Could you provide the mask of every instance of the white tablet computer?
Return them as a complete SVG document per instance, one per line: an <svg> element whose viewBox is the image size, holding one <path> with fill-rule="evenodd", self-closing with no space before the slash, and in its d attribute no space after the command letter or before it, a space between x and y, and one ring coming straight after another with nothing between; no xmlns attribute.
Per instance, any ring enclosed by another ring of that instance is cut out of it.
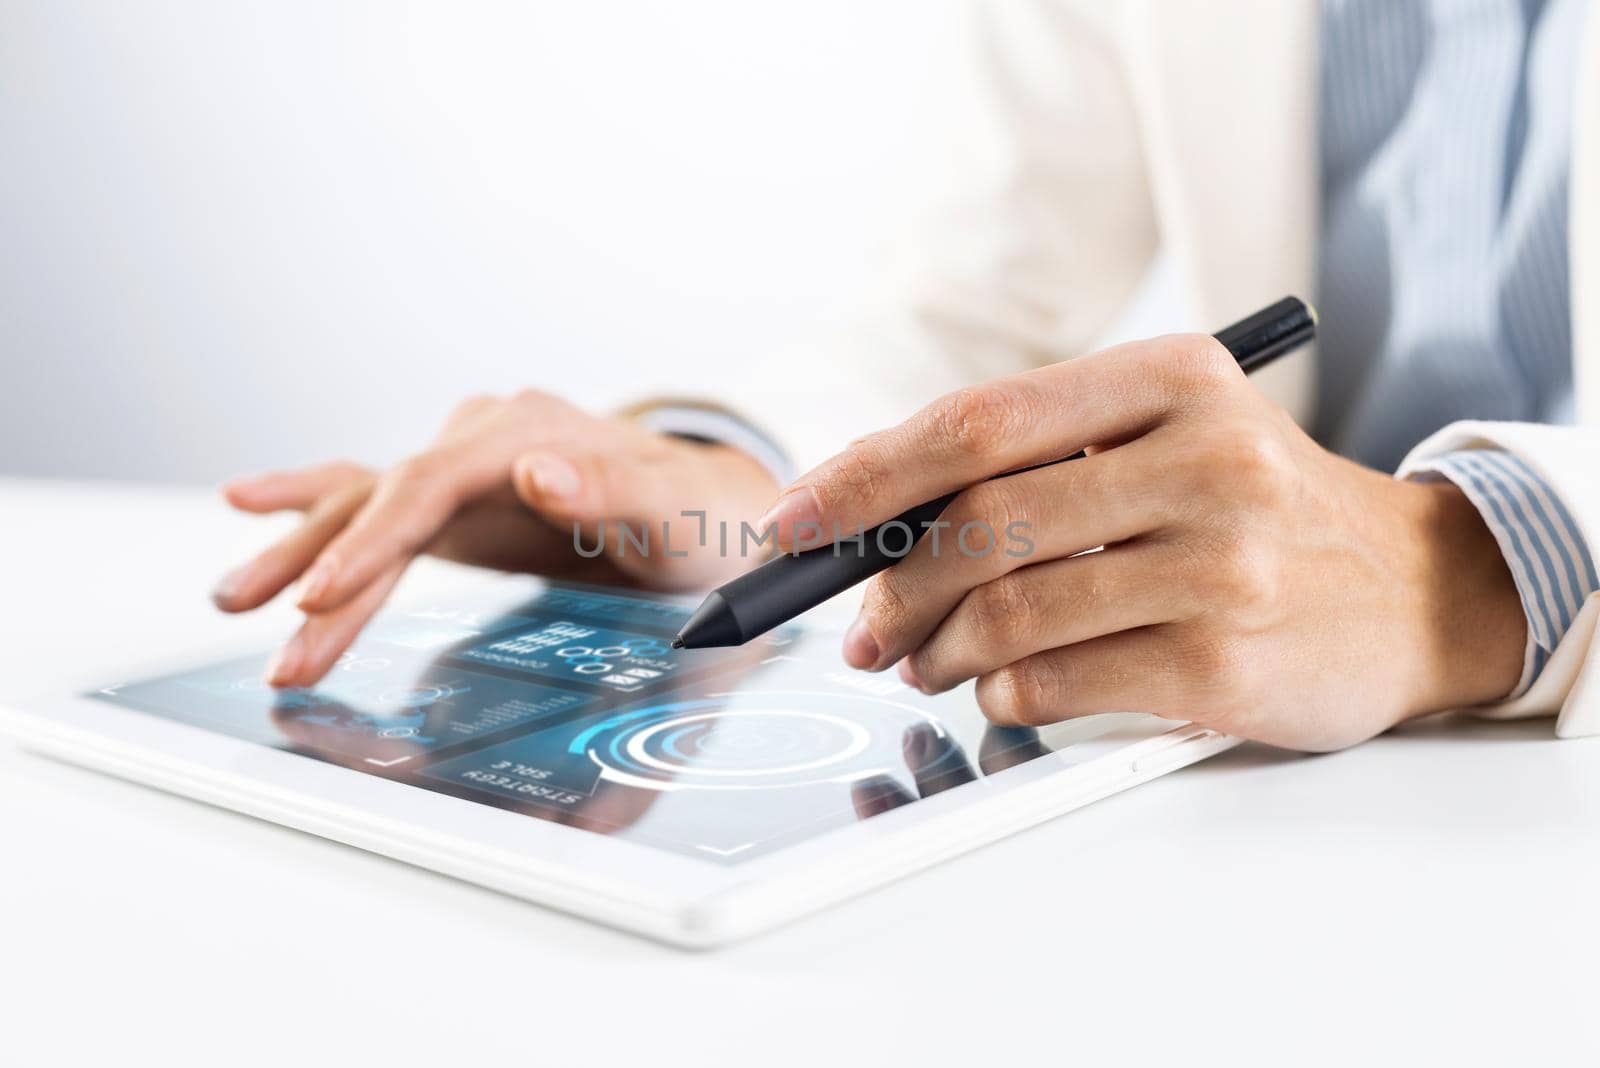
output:
<svg viewBox="0 0 1600 1068"><path fill-rule="evenodd" d="M1091 717L1041 729L1002 729L985 723L969 687L927 698L888 676L853 672L840 661L838 634L794 627L740 649L675 651L667 644L689 611L682 601L508 578L493 593L381 615L319 687L274 692L261 682L266 650L128 681L100 679L98 687L3 713L0 723L26 745L58 757L377 852L576 914L680 944L711 945L757 932L1225 749L1236 740L1196 727L1134 713Z"/></svg>

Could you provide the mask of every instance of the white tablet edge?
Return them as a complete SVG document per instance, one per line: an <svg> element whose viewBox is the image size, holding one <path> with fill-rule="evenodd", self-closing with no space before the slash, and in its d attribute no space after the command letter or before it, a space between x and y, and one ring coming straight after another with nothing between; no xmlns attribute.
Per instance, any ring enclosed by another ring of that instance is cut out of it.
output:
<svg viewBox="0 0 1600 1068"><path fill-rule="evenodd" d="M80 696L68 696L25 710L0 710L0 730L51 756L384 855L541 904L684 946L713 946L755 934L1230 748L1239 740L1185 723L1071 767L1054 766L1048 756L1002 774L1034 768L1035 780L995 788L980 804L953 791L833 831L739 865L723 866L497 809Z"/></svg>

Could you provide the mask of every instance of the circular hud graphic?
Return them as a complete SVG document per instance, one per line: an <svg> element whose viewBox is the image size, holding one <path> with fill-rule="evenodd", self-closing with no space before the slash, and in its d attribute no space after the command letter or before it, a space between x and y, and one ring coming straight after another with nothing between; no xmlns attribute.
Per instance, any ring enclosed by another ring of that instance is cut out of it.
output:
<svg viewBox="0 0 1600 1068"><path fill-rule="evenodd" d="M908 729L926 723L942 738L945 730L936 721L913 707L871 697L809 692L743 693L666 703L615 715L579 734L569 745L569 753L585 755L601 768L602 779L653 790L703 789L740 790L786 788L824 782L848 782L904 766L903 743Z"/></svg>
<svg viewBox="0 0 1600 1068"><path fill-rule="evenodd" d="M627 656L644 657L658 657L666 655L669 651L668 645L659 639L647 637L634 637L625 644L605 646L571 645L558 649L555 655L570 667L576 674L608 674L617 670L611 661Z"/></svg>

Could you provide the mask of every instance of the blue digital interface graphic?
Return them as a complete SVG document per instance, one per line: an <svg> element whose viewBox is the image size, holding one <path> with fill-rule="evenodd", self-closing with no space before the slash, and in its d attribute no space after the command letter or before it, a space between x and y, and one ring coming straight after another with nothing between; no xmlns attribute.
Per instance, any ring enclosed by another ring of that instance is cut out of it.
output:
<svg viewBox="0 0 1600 1068"><path fill-rule="evenodd" d="M312 689L273 691L260 680L266 654L98 692L93 696L177 721L478 803L729 865L951 789L984 786L983 780L1091 736L1082 729L1004 729L985 724L968 693L925 697L889 677L850 672L839 660L836 635L784 630L735 650L672 651L667 643L688 614L682 605L665 599L571 587L549 587L513 606L453 605L383 614L320 684Z"/></svg>
<svg viewBox="0 0 1600 1068"><path fill-rule="evenodd" d="M460 652L463 659L571 682L590 688L605 688L622 692L642 691L664 685L687 653L671 650L666 637L637 634L591 625L570 619L560 619L521 628Z"/></svg>
<svg viewBox="0 0 1600 1068"><path fill-rule="evenodd" d="M117 690L120 701L196 725L267 745L308 751L344 763L357 762L375 767L394 768L432 751L477 740L593 704L594 697L486 675L478 675L428 661L401 657L383 649L363 648L346 654L323 681L312 689L272 690L262 679L265 656L236 660L169 679L130 685Z"/></svg>

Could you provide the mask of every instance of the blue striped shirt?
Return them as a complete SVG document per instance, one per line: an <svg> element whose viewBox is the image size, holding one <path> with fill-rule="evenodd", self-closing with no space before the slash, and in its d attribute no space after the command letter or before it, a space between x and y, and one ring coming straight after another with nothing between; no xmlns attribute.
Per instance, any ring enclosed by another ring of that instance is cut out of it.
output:
<svg viewBox="0 0 1600 1068"><path fill-rule="evenodd" d="M1568 509L1547 482L1512 453L1491 449L1451 452L1425 465L1425 470L1447 478L1459 486L1484 517L1509 566L1527 616L1529 632L1522 675L1514 694L1519 694L1532 684L1589 595L1600 587L1594 561Z"/></svg>
<svg viewBox="0 0 1600 1068"><path fill-rule="evenodd" d="M1584 0L1324 0L1320 137L1323 213L1318 286L1322 317L1316 435L1333 449L1379 468L1393 469L1418 440L1460 418L1568 423L1574 417L1567 203L1574 88ZM1425 468L1456 483L1477 507L1504 553L1528 617L1529 638L1519 693L1531 684L1597 581L1593 557L1556 492L1520 459L1501 450L1450 453Z"/></svg>

